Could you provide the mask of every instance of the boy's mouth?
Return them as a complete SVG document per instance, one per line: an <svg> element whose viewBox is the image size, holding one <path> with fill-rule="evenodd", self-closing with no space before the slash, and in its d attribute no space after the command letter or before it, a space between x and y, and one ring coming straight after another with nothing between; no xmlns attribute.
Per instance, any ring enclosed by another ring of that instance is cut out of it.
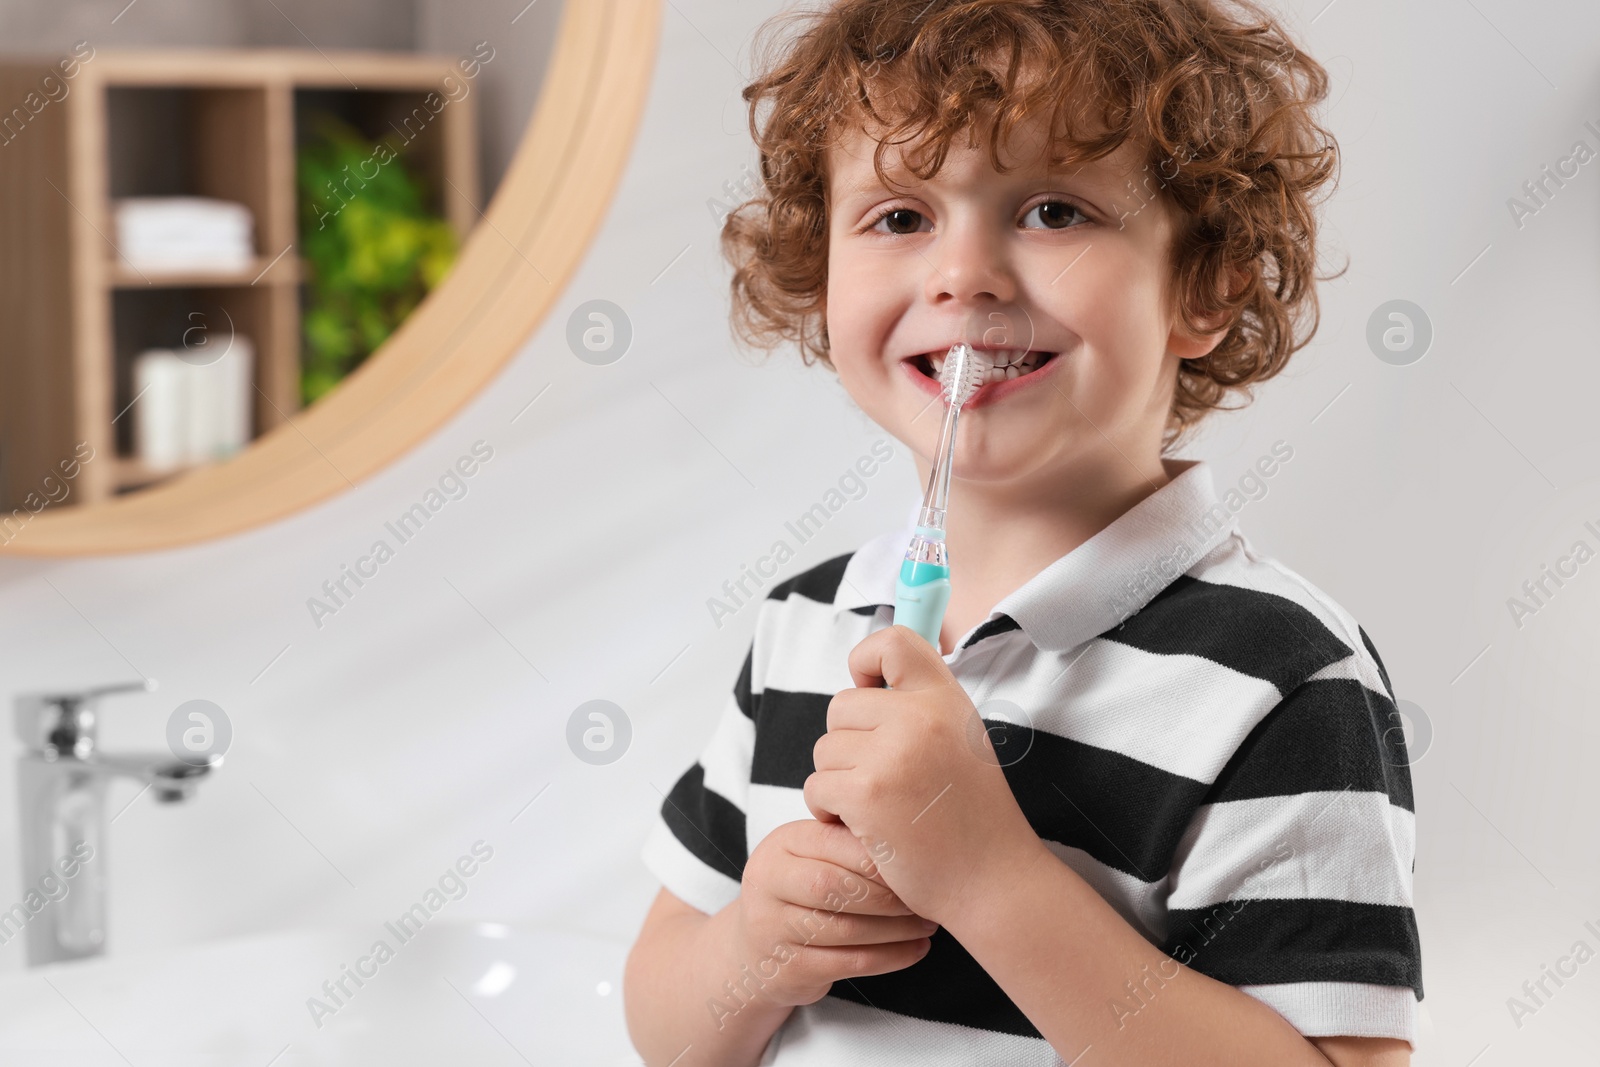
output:
<svg viewBox="0 0 1600 1067"><path fill-rule="evenodd" d="M983 350L981 354L990 367L984 383L998 383L1025 376L1048 364L1058 354L1053 352L1026 351L1012 349ZM919 354L908 358L915 368L926 377L937 381L947 354L946 350Z"/></svg>

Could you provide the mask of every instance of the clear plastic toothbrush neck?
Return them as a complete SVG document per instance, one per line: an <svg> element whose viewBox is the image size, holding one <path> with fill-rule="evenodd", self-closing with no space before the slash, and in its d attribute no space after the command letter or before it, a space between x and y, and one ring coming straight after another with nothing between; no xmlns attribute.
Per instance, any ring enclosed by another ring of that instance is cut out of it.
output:
<svg viewBox="0 0 1600 1067"><path fill-rule="evenodd" d="M940 436L919 519L919 525L943 530L945 526L952 464L952 453L960 409L946 397L944 415Z"/></svg>

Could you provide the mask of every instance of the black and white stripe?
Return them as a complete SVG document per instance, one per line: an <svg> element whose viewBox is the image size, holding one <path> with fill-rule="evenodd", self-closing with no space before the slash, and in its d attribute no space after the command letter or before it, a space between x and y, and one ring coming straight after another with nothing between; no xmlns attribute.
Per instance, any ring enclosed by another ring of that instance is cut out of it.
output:
<svg viewBox="0 0 1600 1067"><path fill-rule="evenodd" d="M1420 948L1411 897L1415 831L1411 784L1390 681L1366 633L1332 600L1279 563L1259 554L1231 523L1201 544L1196 562L1123 621L1066 647L1075 626L1107 616L1074 605L1074 597L1103 595L1125 573L1098 567L1095 589L1061 569L1005 600L945 659L977 705L1001 698L1025 709L1032 727L992 720L997 743L1026 745L1026 755L1004 767L1008 782L1035 832L1143 935L1180 961L1265 1001L1304 1033L1415 1037L1416 1001L1421 998ZM868 633L890 624L894 568L907 532L898 530L776 585L762 605L751 647L707 748L669 793L642 856L668 889L709 914L734 900L749 847L782 823L811 816L800 796L833 694L851 686L846 656ZM778 1064L901 1062L959 1062L1056 1063L1053 1049L961 945L941 929L927 958L902 971L839 981L824 1000L798 1009L778 1036ZM1210 475L1190 469L1183 489L1191 493L1166 521L1169 538L1204 508ZM1137 554L1108 552L1104 540L1097 550L1127 569Z"/></svg>

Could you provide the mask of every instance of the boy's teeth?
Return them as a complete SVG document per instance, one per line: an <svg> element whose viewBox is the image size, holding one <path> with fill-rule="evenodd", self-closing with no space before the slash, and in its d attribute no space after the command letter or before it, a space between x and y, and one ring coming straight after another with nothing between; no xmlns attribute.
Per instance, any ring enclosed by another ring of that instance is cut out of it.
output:
<svg viewBox="0 0 1600 1067"><path fill-rule="evenodd" d="M989 366L984 382L998 382L1018 377L1037 368L1044 357L1038 353L1031 353L1025 356L1017 350L997 350L978 354ZM946 357L944 353L937 354L929 353L928 357L935 379L940 376Z"/></svg>

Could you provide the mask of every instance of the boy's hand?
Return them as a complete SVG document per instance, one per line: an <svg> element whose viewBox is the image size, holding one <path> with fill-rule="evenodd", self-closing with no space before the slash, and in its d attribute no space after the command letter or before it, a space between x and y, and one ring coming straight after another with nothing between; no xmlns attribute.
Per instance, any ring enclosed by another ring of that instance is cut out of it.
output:
<svg viewBox="0 0 1600 1067"><path fill-rule="evenodd" d="M803 819L779 825L760 841L746 862L739 898L740 942L750 973L762 981L761 996L777 1005L803 1005L822 999L837 979L899 971L921 959L931 948L930 931L877 876L874 862L861 842L842 825ZM727 975L738 986L744 975Z"/></svg>
<svg viewBox="0 0 1600 1067"><path fill-rule="evenodd" d="M827 732L814 746L815 772L804 782L803 799L819 821L841 821L878 856L881 879L915 912L946 925L965 905L978 903L986 885L1003 884L1048 853L1017 804L977 710L934 647L909 627L896 625L871 633L850 652L848 665L857 688L841 690L828 705Z"/></svg>

